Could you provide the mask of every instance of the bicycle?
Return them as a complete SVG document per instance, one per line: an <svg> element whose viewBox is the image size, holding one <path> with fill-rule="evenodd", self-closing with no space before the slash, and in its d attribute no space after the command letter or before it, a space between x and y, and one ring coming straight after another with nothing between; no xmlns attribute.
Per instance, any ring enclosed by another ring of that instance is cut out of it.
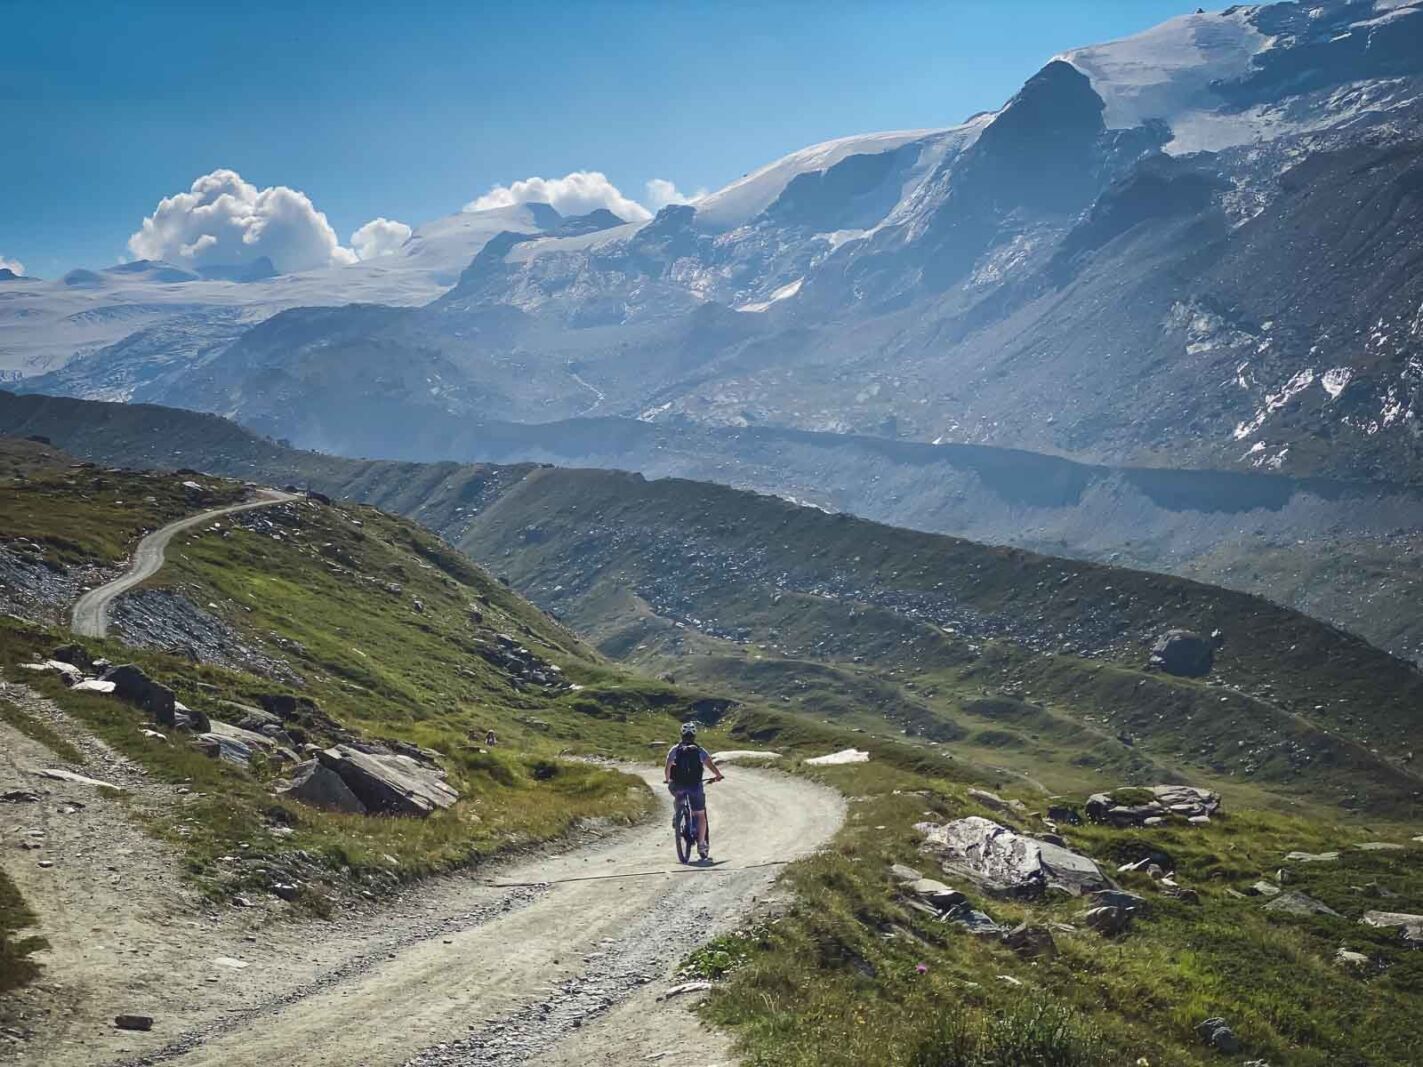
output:
<svg viewBox="0 0 1423 1067"><path fill-rule="evenodd" d="M675 800L673 827L675 844L679 862L685 864L690 863L690 858L697 848L697 839L695 823L690 805L690 794L684 791L678 794ZM707 837L708 849L710 842L710 825L708 816L707 829ZM704 786L714 783L717 779L707 779L700 783Z"/></svg>

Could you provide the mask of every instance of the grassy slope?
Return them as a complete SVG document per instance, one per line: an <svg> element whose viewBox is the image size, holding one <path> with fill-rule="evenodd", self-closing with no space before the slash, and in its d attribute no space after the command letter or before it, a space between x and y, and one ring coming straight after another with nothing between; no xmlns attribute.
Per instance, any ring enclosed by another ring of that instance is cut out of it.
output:
<svg viewBox="0 0 1423 1067"><path fill-rule="evenodd" d="M1247 1057L1307 1067L1413 1064L1423 1050L1415 1022L1423 1008L1423 957L1404 948L1395 933L1361 926L1357 917L1367 908L1423 910L1423 847L1397 832L1373 835L1356 824L1228 809L1210 826L1124 832L1095 826L1064 829L1070 845L1107 863L1137 859L1145 847L1171 855L1179 882L1200 892L1200 904L1183 903L1160 894L1144 874L1121 875L1123 885L1148 897L1149 914L1127 936L1111 942L1080 926L1081 902L1062 899L1036 903L998 901L948 878L1000 922L1065 922L1076 930L1055 932L1060 955L1052 961L1025 961L991 938L978 938L909 909L885 873L890 862L905 863L935 875L931 859L918 853L914 822L978 814L1040 828L1034 815L1015 820L976 805L953 769L908 756L903 745L874 743L871 763L819 770L794 761L788 767L837 787L852 797L850 821L827 852L788 869L796 900L782 917L721 940L691 957L687 972L727 978L706 1008L709 1017L737 1032L748 1063L771 1065L901 1065L999 1067L1029 1063L1114 1066L1146 1059L1153 1067L1221 1062L1194 1037L1193 1026L1211 1015L1226 1016L1246 1044ZM1301 918L1262 911L1260 900L1231 895L1285 865L1284 854L1293 850L1343 850L1335 864L1293 864L1297 888L1336 908L1344 918ZM792 721L749 713L730 725L733 736L771 744L791 759L823 751L828 738ZM1033 1016L1044 1007L1071 1022L1065 1035L1041 1041L1042 1059L1029 1055ZM1333 962L1340 945L1369 955L1372 963L1357 972ZM1351 846L1378 837L1407 845L1402 852L1365 852ZM1372 884L1398 895L1382 900L1359 888ZM976 1046L978 1059L951 1047Z"/></svg>
<svg viewBox="0 0 1423 1067"><path fill-rule="evenodd" d="M297 691L318 701L322 713L305 724L308 741L325 744L341 730L433 747L464 798L454 809L423 820L348 817L318 812L268 794L279 769L258 764L249 773L206 759L173 733L168 744L141 735L142 715L110 697L70 692L49 675L24 676L110 743L145 764L159 781L188 786L187 796L166 810L142 812L155 831L183 846L192 875L216 894L267 890L277 881L300 881L312 907L357 885L372 888L556 835L578 818L632 819L646 810L646 791L616 773L555 758L566 751L627 755L670 733L698 695L630 677L425 530L369 508L302 504L256 512L241 523L229 521L181 537L169 548L169 563L155 580L222 618L265 653L283 659L303 680ZM66 468L4 487L28 515L40 517L49 542L64 545L77 565L113 559L151 519L141 502L130 516L113 502L100 509L122 517L110 540L89 535L94 524L79 495L73 507L48 507L50 500L72 492ZM173 687L181 701L231 723L242 717L227 701L254 704L261 694L288 689L279 681L109 642L88 642L93 653L135 662ZM505 631L584 688L558 692L521 682L480 654L480 648ZM0 666L44 654L68 635L9 618L0 623ZM128 500L167 499L179 477L106 473ZM493 728L503 743L492 752L482 751L484 730Z"/></svg>
<svg viewBox="0 0 1423 1067"><path fill-rule="evenodd" d="M1278 786L1402 818L1415 813L1420 782L1406 758L1423 736L1423 678L1416 669L1326 625L1251 597L1181 580L1004 550L824 514L765 497L675 480L650 482L612 472L537 470L473 519L460 543L480 558L498 560L517 587L591 636L605 651L649 666L676 663L677 674L872 728L873 722L948 743L973 759L1032 774L1051 788L1073 788L1106 775L1139 781L1180 771ZM1143 639L1176 625L1226 633L1215 677L1204 683L1145 672Z"/></svg>
<svg viewBox="0 0 1423 1067"><path fill-rule="evenodd" d="M90 463L78 463L54 449L34 442L0 437L0 543L27 539L39 547L35 554L56 566L83 563L112 564L121 561L141 534L194 511L221 506L241 498L244 489L237 484L201 478L201 490L183 486L188 477L155 479L131 472L103 470Z"/></svg>

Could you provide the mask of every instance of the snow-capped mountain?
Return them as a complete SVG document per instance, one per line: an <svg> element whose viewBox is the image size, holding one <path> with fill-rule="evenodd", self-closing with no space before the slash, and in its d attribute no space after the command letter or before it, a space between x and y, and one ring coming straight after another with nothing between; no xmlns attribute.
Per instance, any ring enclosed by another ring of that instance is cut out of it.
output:
<svg viewBox="0 0 1423 1067"><path fill-rule="evenodd" d="M586 414L796 427L1008 445L1115 461L1249 467L1423 480L1423 33L1423 0L1320 0L1187 15L1128 39L1061 52L1000 109L952 127L845 138L795 152L690 205L672 205L645 222L454 218L423 228L397 255L300 282L142 282L148 292L222 286L238 295L194 331L178 311L156 335L148 298L127 301L131 325L103 325L112 346L28 386L97 396L123 382L127 395L217 410L303 443L366 453L400 451L408 429L433 414L538 422ZM339 300L405 305L408 311L289 311L247 329L279 308ZM60 359L7 328L10 358ZM164 373L145 378L115 369L166 357Z"/></svg>

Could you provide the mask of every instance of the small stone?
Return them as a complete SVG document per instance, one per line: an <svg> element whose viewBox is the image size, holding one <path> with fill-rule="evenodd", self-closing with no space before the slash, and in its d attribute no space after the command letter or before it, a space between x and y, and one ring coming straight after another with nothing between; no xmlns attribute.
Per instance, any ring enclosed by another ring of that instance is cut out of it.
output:
<svg viewBox="0 0 1423 1067"><path fill-rule="evenodd" d="M154 1021L150 1016L134 1014L120 1014L114 1018L114 1026L119 1029L137 1031L150 1031Z"/></svg>
<svg viewBox="0 0 1423 1067"><path fill-rule="evenodd" d="M1194 1028L1202 1041L1215 1050L1229 1055L1239 1052L1241 1047L1239 1039L1225 1020L1217 1016L1203 1021Z"/></svg>
<svg viewBox="0 0 1423 1067"><path fill-rule="evenodd" d="M1339 965L1354 969L1358 969L1370 966L1371 960L1367 955L1341 946L1336 952L1335 960Z"/></svg>
<svg viewBox="0 0 1423 1067"><path fill-rule="evenodd" d="M1057 947L1051 932L1045 927L1024 922L1002 936L1003 943L1023 958L1051 958L1057 955Z"/></svg>
<svg viewBox="0 0 1423 1067"><path fill-rule="evenodd" d="M889 873L892 880L899 883L915 882L923 877L921 872L905 865L896 863L890 866Z"/></svg>

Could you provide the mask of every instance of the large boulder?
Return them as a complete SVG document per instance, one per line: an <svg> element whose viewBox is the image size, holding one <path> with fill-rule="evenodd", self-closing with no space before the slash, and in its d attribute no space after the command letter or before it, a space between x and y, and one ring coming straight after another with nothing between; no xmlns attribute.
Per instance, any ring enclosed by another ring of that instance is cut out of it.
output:
<svg viewBox="0 0 1423 1067"><path fill-rule="evenodd" d="M1149 661L1149 665L1169 674L1186 677L1203 677L1210 673L1214 663L1215 647L1211 640L1191 631L1180 629L1173 629L1160 636L1153 645Z"/></svg>
<svg viewBox="0 0 1423 1067"><path fill-rule="evenodd" d="M114 683L116 696L145 710L159 723L171 726L175 724L175 695L171 689L149 678L142 669L133 664L124 664L109 668L102 676L102 680Z"/></svg>
<svg viewBox="0 0 1423 1067"><path fill-rule="evenodd" d="M366 814L367 808L336 772L314 759L299 764L294 770L290 784L277 790L280 795L291 797L313 807L340 812L356 814Z"/></svg>
<svg viewBox="0 0 1423 1067"><path fill-rule="evenodd" d="M322 764L335 772L371 812L425 817L437 809L452 806L460 795L445 782L443 772L402 754L383 754L363 752L349 745L340 744L319 753L318 758Z"/></svg>
<svg viewBox="0 0 1423 1067"><path fill-rule="evenodd" d="M1110 883L1093 860L1055 844L1019 834L986 818L971 816L942 825L923 823L916 827L925 837L923 849L938 856L945 871L961 874L992 892L1024 896L1036 895L1049 888L1064 890L1074 896L1108 887Z"/></svg>
<svg viewBox="0 0 1423 1067"><path fill-rule="evenodd" d="M1089 819L1119 827L1157 826L1169 816L1192 820L1208 820L1220 808L1220 796L1212 791L1185 785L1159 785L1143 789L1132 787L1128 793L1123 791L1095 793L1087 799L1085 807Z"/></svg>
<svg viewBox="0 0 1423 1067"><path fill-rule="evenodd" d="M254 751L253 747L240 739L213 732L201 733L192 741L193 746L209 757L240 767L248 767Z"/></svg>
<svg viewBox="0 0 1423 1067"><path fill-rule="evenodd" d="M51 652L50 659L70 664L82 671L88 671L93 669L93 662L87 650L77 642L58 646Z"/></svg>

